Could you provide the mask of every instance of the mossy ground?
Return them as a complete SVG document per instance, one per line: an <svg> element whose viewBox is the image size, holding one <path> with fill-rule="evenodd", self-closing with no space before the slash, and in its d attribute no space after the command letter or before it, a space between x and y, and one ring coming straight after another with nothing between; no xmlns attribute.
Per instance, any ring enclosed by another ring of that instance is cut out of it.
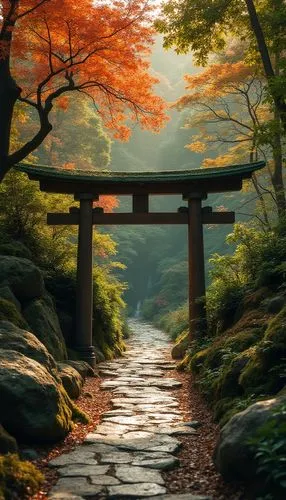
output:
<svg viewBox="0 0 286 500"><path fill-rule="evenodd" d="M183 359L177 368L190 370L194 373L197 385L208 402L213 409L215 418L221 425L225 424L232 415L244 409L253 402L276 394L285 385L286 375L286 306L282 307L281 311L277 313L271 313L266 310L265 303L267 299L267 289L263 288L244 298L237 321L229 328L216 337L209 337L202 342L201 340L195 341L190 345Z"/></svg>
<svg viewBox="0 0 286 500"><path fill-rule="evenodd" d="M42 474L34 465L27 461L21 461L17 454L7 454L9 455L0 456L0 500L12 500L19 499L24 500L32 497L39 489L44 480L44 478Z"/></svg>

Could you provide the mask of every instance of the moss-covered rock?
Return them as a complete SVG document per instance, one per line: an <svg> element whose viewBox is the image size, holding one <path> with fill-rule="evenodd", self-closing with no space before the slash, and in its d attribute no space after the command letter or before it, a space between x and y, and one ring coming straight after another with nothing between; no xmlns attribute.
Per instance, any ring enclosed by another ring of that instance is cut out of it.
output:
<svg viewBox="0 0 286 500"><path fill-rule="evenodd" d="M5 255L23 258L27 259L32 260L32 254L28 247L23 244L22 242L13 240L15 241L3 243L0 244L0 255Z"/></svg>
<svg viewBox="0 0 286 500"><path fill-rule="evenodd" d="M188 352L188 354L187 352L181 361L180 360L176 367L178 371L183 371L188 369L190 364L191 358L191 353Z"/></svg>
<svg viewBox="0 0 286 500"><path fill-rule="evenodd" d="M247 328L235 334L230 334L223 338L222 344L225 348L229 348L232 351L236 353L240 353L244 351L253 345L255 345L263 336L265 329L266 328L256 327L254 328Z"/></svg>
<svg viewBox="0 0 286 500"><path fill-rule="evenodd" d="M213 410L214 414L214 418L216 422L221 422L232 409L234 405L234 399L230 397L226 397L226 398L219 399L214 405Z"/></svg>
<svg viewBox="0 0 286 500"><path fill-rule="evenodd" d="M15 296L9 286L5 285L7 286L1 286L0 289L0 298L6 299L14 304L19 312L21 312L21 305L20 303Z"/></svg>
<svg viewBox="0 0 286 500"><path fill-rule="evenodd" d="M64 339L61 330L58 319L52 300L46 295L46 297L31 301L23 310L23 314L30 327L31 330L46 347L55 359L59 361L67 359L67 353Z"/></svg>
<svg viewBox="0 0 286 500"><path fill-rule="evenodd" d="M73 360L68 359L64 364L69 365L75 369L82 377L84 379L88 376L93 377L95 376L95 372L93 368L86 362L85 361Z"/></svg>
<svg viewBox="0 0 286 500"><path fill-rule="evenodd" d="M189 347L189 334L188 330L185 330L179 335L175 344L172 349L171 354L173 359L182 359L184 356L188 347Z"/></svg>
<svg viewBox="0 0 286 500"><path fill-rule="evenodd" d="M252 292L247 294L243 297L242 304L242 311L243 315L247 310L255 310L259 309L264 300L269 298L272 294L273 293L269 288L265 286L253 291Z"/></svg>
<svg viewBox="0 0 286 500"><path fill-rule="evenodd" d="M25 500L30 498L37 493L44 481L44 477L42 474L34 465L27 461L21 461L17 454L11 454L0 457L0 500L13 500L18 499Z"/></svg>
<svg viewBox="0 0 286 500"><path fill-rule="evenodd" d="M26 328L28 327L27 323L19 311L14 303L4 298L0 297L0 321L5 320L6 320L12 323L16 326L22 328Z"/></svg>
<svg viewBox="0 0 286 500"><path fill-rule="evenodd" d="M28 259L9 256L0 255L0 286L8 285L11 289L16 297L21 302L33 299L42 296L44 292L44 281L40 269L36 266Z"/></svg>
<svg viewBox="0 0 286 500"><path fill-rule="evenodd" d="M203 367L209 352L209 349L207 348L198 352L192 356L191 357L189 366L194 373L199 373L200 371Z"/></svg>
<svg viewBox="0 0 286 500"><path fill-rule="evenodd" d="M283 308L286 302L286 297L283 295L276 295L272 297L269 297L263 301L263 306L267 312L271 313L272 314L276 314L280 312Z"/></svg>
<svg viewBox="0 0 286 500"><path fill-rule="evenodd" d="M222 428L220 436L215 450L214 459L217 470L221 473L224 478L228 480L244 480L251 481L255 477L257 465L255 459L255 452L248 440L254 437L260 427L268 421L273 418L273 410L281 404L281 399L275 398L274 399L258 402L250 406L245 410L233 416L226 425Z"/></svg>
<svg viewBox="0 0 286 500"><path fill-rule="evenodd" d="M17 453L18 449L17 443L14 437L13 437L5 430L1 424L0 425L0 454L5 455L3 454L12 453Z"/></svg>
<svg viewBox="0 0 286 500"><path fill-rule="evenodd" d="M267 326L267 322L271 316L262 310L258 308L250 310L247 310L239 320L228 331L224 332L224 337L233 336L237 335L239 333L243 332L257 329L265 331Z"/></svg>
<svg viewBox="0 0 286 500"><path fill-rule="evenodd" d="M240 378L239 383L243 386L246 391L254 391L258 393L272 394L279 391L284 386L283 375L285 371L286 347L286 306L281 310L269 323L263 339L257 345L248 364L242 372Z"/></svg>
<svg viewBox="0 0 286 500"><path fill-rule="evenodd" d="M71 399L77 399L80 395L83 386L84 380L83 378L77 370L71 366L65 363L59 363L57 364L59 372L59 375L63 385L67 393Z"/></svg>
<svg viewBox="0 0 286 500"><path fill-rule="evenodd" d="M234 397L242 395L244 391L242 387L239 382L239 378L242 371L249 361L250 357L247 351L246 352L234 357L234 358L225 368L222 372L218 379L216 389L216 399L218 399L230 397Z"/></svg>
<svg viewBox="0 0 286 500"><path fill-rule="evenodd" d="M71 429L74 409L72 403L61 384L56 381L44 366L16 351L4 349L0 349L0 382L1 404L1 421L7 431L20 440L39 442L44 441L55 441L63 438Z"/></svg>
<svg viewBox="0 0 286 500"><path fill-rule="evenodd" d="M0 321L0 348L3 349L13 350L21 353L25 356L34 360L44 366L53 377L57 377L57 367L53 358L46 348L38 339L35 335L23 329L19 328L10 322L6 321Z"/></svg>

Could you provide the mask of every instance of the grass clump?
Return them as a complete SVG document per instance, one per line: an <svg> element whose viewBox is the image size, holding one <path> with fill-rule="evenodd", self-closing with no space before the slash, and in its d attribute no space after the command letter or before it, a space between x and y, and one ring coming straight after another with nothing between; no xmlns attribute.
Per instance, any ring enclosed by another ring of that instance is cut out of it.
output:
<svg viewBox="0 0 286 500"><path fill-rule="evenodd" d="M12 500L19 499L24 500L30 498L39 490L44 481L44 477L40 471L31 463L27 461L21 461L17 454L7 454L9 455L0 456L0 500Z"/></svg>

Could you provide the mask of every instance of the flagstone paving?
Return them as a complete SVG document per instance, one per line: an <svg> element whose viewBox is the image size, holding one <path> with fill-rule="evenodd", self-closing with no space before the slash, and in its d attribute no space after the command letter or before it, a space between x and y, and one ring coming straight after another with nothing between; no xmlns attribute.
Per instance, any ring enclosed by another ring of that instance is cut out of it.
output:
<svg viewBox="0 0 286 500"><path fill-rule="evenodd" d="M101 422L94 431L86 436L84 443L71 452L60 456L50 461L50 467L57 467L60 478L48 497L53 500L108 499L133 499L146 498L160 500L209 500L209 497L197 496L190 494L168 494L161 471L179 467L179 460L175 455L181 445L176 436L196 433L195 425L183 421L174 392L181 384L176 378L164 377L164 370L175 369L175 362L169 361L170 344L167 335L150 325L133 320L130 324L132 335L128 342L128 349L122 358L99 364L99 371L103 380L101 384L102 389L111 391L114 397L111 401L113 408L104 414Z"/></svg>

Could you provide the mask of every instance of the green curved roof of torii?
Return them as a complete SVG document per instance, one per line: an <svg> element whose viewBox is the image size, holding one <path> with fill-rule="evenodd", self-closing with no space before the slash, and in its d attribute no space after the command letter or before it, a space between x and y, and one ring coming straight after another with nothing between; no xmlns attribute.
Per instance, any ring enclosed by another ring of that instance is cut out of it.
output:
<svg viewBox="0 0 286 500"><path fill-rule="evenodd" d="M22 163L18 164L15 168L19 171L26 173L30 176L37 180L53 180L73 182L84 181L99 183L103 182L114 183L139 183L146 182L151 183L164 182L179 182L194 181L230 177L238 177L245 178L250 177L253 172L264 167L265 161L258 161L258 162L217 167L182 170L150 171L144 171L138 172L128 171L124 172L114 171L68 169L60 167Z"/></svg>
<svg viewBox="0 0 286 500"><path fill-rule="evenodd" d="M264 167L266 162L260 161L259 162L221 167L168 171L152 171L130 172L69 169L24 163L17 165L16 169L27 174L31 180L39 181L41 190L45 192L80 195L85 193L92 196L105 195L155 195L182 194L184 198L190 195L200 195L204 196L208 193L214 193L241 190L243 179L250 178L255 171Z"/></svg>

